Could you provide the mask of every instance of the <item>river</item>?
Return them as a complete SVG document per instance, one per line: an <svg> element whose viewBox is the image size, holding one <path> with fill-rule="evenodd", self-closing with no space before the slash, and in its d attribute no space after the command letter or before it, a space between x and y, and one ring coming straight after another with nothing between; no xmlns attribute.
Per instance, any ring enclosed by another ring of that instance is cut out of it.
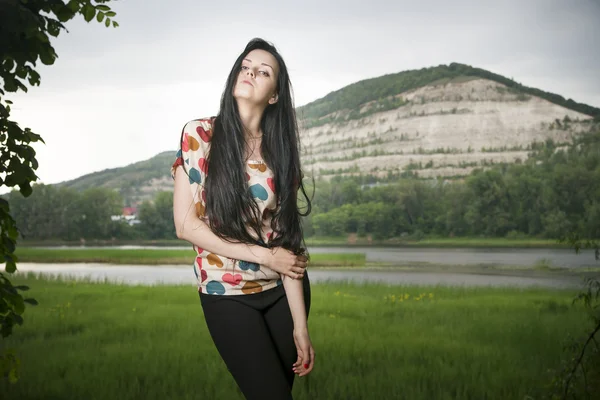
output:
<svg viewBox="0 0 600 400"><path fill-rule="evenodd" d="M308 274L312 283L327 282L340 282L344 281L360 283L372 282L385 283L392 285L439 285L462 286L492 286L566 288L577 288L582 287L583 281L580 277L572 276L516 276L485 274L441 272L413 272L390 269L381 270L361 269L312 269L308 268ZM158 266L97 264L88 263L58 264L20 263L18 267L21 273L33 272L48 275L59 275L78 279L85 278L97 281L105 281L134 285L183 284L195 285L195 279L191 266L174 266L170 265Z"/></svg>

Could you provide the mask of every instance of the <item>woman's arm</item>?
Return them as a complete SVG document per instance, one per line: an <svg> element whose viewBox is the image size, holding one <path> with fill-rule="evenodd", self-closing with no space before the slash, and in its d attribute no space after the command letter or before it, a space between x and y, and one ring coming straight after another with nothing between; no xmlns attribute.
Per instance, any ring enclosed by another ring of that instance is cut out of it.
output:
<svg viewBox="0 0 600 400"><path fill-rule="evenodd" d="M268 249L258 246L241 243L231 243L223 240L213 233L206 223L199 218L196 214L193 197L190 190L188 178L182 166L178 166L175 172L175 181L173 203L173 209L174 221L177 237L187 241L207 251L227 257L240 260L257 263L262 263L268 255Z"/></svg>
<svg viewBox="0 0 600 400"><path fill-rule="evenodd" d="M262 264L282 274L294 277L303 276L306 263L302 257L297 257L293 253L280 248L270 249L256 245L251 245L239 242L228 242L215 235L207 224L196 215L193 198L189 186L189 179L181 165L175 169L175 179L173 205L174 220L177 237L187 241L207 251L229 258Z"/></svg>
<svg viewBox="0 0 600 400"><path fill-rule="evenodd" d="M287 276L281 276L286 293L291 312L294 325L294 330L300 330L307 329L307 319L304 300L303 285L302 279L293 279Z"/></svg>
<svg viewBox="0 0 600 400"><path fill-rule="evenodd" d="M308 331L307 317L304 300L303 285L302 279L292 279L287 276L282 276L283 283L291 312L294 326L293 331L294 340L297 350L297 359L293 366L293 371L300 376L304 376L311 372L314 366L315 360L315 353Z"/></svg>

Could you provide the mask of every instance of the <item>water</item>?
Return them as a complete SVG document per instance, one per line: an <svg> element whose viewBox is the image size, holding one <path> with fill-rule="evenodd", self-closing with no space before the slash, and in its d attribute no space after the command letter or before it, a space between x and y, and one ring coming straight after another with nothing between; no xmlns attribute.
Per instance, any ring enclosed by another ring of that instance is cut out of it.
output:
<svg viewBox="0 0 600 400"><path fill-rule="evenodd" d="M312 269L308 268L308 274L312 283L331 281L338 282L346 281L359 283L374 282L395 285L438 285L461 286L499 286L522 287L575 288L582 287L583 281L576 277L531 277L443 272L414 272L387 270L350 270L346 269L326 270ZM20 263L18 268L21 273L34 272L52 276L58 275L76 278L85 278L97 281L105 281L133 285L182 284L196 285L195 277L191 266L175 266L171 265L153 266L97 264L88 263L58 264Z"/></svg>
<svg viewBox="0 0 600 400"><path fill-rule="evenodd" d="M334 253L365 253L367 262L379 262L403 264L408 263L428 263L440 265L497 265L530 266L541 264L554 267L570 268L585 267L600 267L600 262L595 260L594 253L592 249L582 250L579 255L570 249L532 249L510 248L391 248L356 247L309 247L310 254ZM165 247L153 246L115 246L110 249L153 249L190 250L191 246L169 246ZM49 250L68 248L64 247L44 247ZM86 249L91 247L67 247L71 249Z"/></svg>

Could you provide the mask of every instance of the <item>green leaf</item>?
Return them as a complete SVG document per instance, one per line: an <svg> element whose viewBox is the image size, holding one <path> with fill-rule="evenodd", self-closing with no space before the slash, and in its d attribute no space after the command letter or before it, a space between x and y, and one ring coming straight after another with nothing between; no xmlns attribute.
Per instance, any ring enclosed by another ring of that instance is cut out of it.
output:
<svg viewBox="0 0 600 400"><path fill-rule="evenodd" d="M56 58L56 54L51 46L48 47L50 48L43 49L46 51L41 51L39 55L41 60L44 65L52 65L54 62Z"/></svg>
<svg viewBox="0 0 600 400"><path fill-rule="evenodd" d="M16 249L15 242L8 237L7 236L3 236L2 239L3 244L6 248L9 254L10 253L14 253L15 249Z"/></svg>
<svg viewBox="0 0 600 400"><path fill-rule="evenodd" d="M32 86L35 85L39 86L40 82L40 76L35 70L31 70L29 73L29 82Z"/></svg>
<svg viewBox="0 0 600 400"><path fill-rule="evenodd" d="M67 4L66 6L62 7L61 8L56 14L57 17L60 22L66 22L72 19L75 15L76 10L71 9ZM56 35L51 35L54 36L58 36Z"/></svg>
<svg viewBox="0 0 600 400"><path fill-rule="evenodd" d="M17 90L16 78L15 80L12 76L7 76L5 77L4 78L4 89L9 92L16 92Z"/></svg>
<svg viewBox="0 0 600 400"><path fill-rule="evenodd" d="M104 11L110 11L110 8L108 6L104 5L97 5L96 8L97 10Z"/></svg>
<svg viewBox="0 0 600 400"><path fill-rule="evenodd" d="M7 262L6 265L5 269L7 273L14 273L16 270L16 264L13 262Z"/></svg>
<svg viewBox="0 0 600 400"><path fill-rule="evenodd" d="M50 41L48 37L45 33L45 31L40 31L35 35L35 39L36 39L43 45L49 45Z"/></svg>
<svg viewBox="0 0 600 400"><path fill-rule="evenodd" d="M25 183L19 184L21 194L25 197L29 197L31 195L32 191L32 189L29 183L30 182L23 182Z"/></svg>
<svg viewBox="0 0 600 400"><path fill-rule="evenodd" d="M18 88L24 91L25 92L27 92L27 87L19 80L17 80L16 83Z"/></svg>
<svg viewBox="0 0 600 400"><path fill-rule="evenodd" d="M103 18L104 20L105 14L101 12L98 12L96 16L96 18L98 22L102 22Z"/></svg>
<svg viewBox="0 0 600 400"><path fill-rule="evenodd" d="M32 132L30 128L25 128L24 133L27 138L28 138L29 142L36 142L38 141L45 144L45 141L38 135L33 132Z"/></svg>
<svg viewBox="0 0 600 400"><path fill-rule="evenodd" d="M68 4L66 5L72 12L77 13L79 10L80 6L79 1L75 0L70 0Z"/></svg>
<svg viewBox="0 0 600 400"><path fill-rule="evenodd" d="M119 25L116 21L112 21L113 27L115 27L115 28L119 26Z"/></svg>
<svg viewBox="0 0 600 400"><path fill-rule="evenodd" d="M32 298L27 298L23 300L25 301L24 302L34 306L39 305L38 301Z"/></svg>
<svg viewBox="0 0 600 400"><path fill-rule="evenodd" d="M20 67L18 67L15 72L18 77L23 79L27 77L28 73L27 68L22 66Z"/></svg>
<svg viewBox="0 0 600 400"><path fill-rule="evenodd" d="M11 105L14 103L10 100L6 100L4 101L8 104L12 104Z"/></svg>
<svg viewBox="0 0 600 400"><path fill-rule="evenodd" d="M12 68L13 70L15 64L13 59L9 58L8 58L4 61L3 66L4 70L8 72L12 71Z"/></svg>
<svg viewBox="0 0 600 400"><path fill-rule="evenodd" d="M94 7L89 4L86 4L81 10L82 14L83 13L85 21L88 22L89 22L93 19L95 15L95 11Z"/></svg>
<svg viewBox="0 0 600 400"><path fill-rule="evenodd" d="M116 16L116 13L112 11L109 11L105 13L107 17L112 17Z"/></svg>
<svg viewBox="0 0 600 400"><path fill-rule="evenodd" d="M105 26L108 27L110 26L110 22L111 22L109 18L108 17L105 21Z"/></svg>
<svg viewBox="0 0 600 400"><path fill-rule="evenodd" d="M60 30L63 26L59 21L53 20L48 20L47 27L47 31L51 36L56 37L60 34ZM59 17L60 21L66 21L72 18L72 14L70 10L66 7L62 9L64 10L71 15L71 17L66 19L62 18Z"/></svg>

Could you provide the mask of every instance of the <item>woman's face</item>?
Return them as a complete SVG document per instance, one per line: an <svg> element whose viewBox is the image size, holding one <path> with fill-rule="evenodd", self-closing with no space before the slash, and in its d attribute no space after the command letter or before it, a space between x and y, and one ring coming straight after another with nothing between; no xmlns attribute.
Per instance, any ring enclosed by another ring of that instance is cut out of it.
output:
<svg viewBox="0 0 600 400"><path fill-rule="evenodd" d="M242 62L241 68L234 88L233 95L236 100L243 100L266 107L269 104L274 104L277 100L277 83L279 68L276 59L268 52L260 49L256 49L249 52L245 57Z"/></svg>

